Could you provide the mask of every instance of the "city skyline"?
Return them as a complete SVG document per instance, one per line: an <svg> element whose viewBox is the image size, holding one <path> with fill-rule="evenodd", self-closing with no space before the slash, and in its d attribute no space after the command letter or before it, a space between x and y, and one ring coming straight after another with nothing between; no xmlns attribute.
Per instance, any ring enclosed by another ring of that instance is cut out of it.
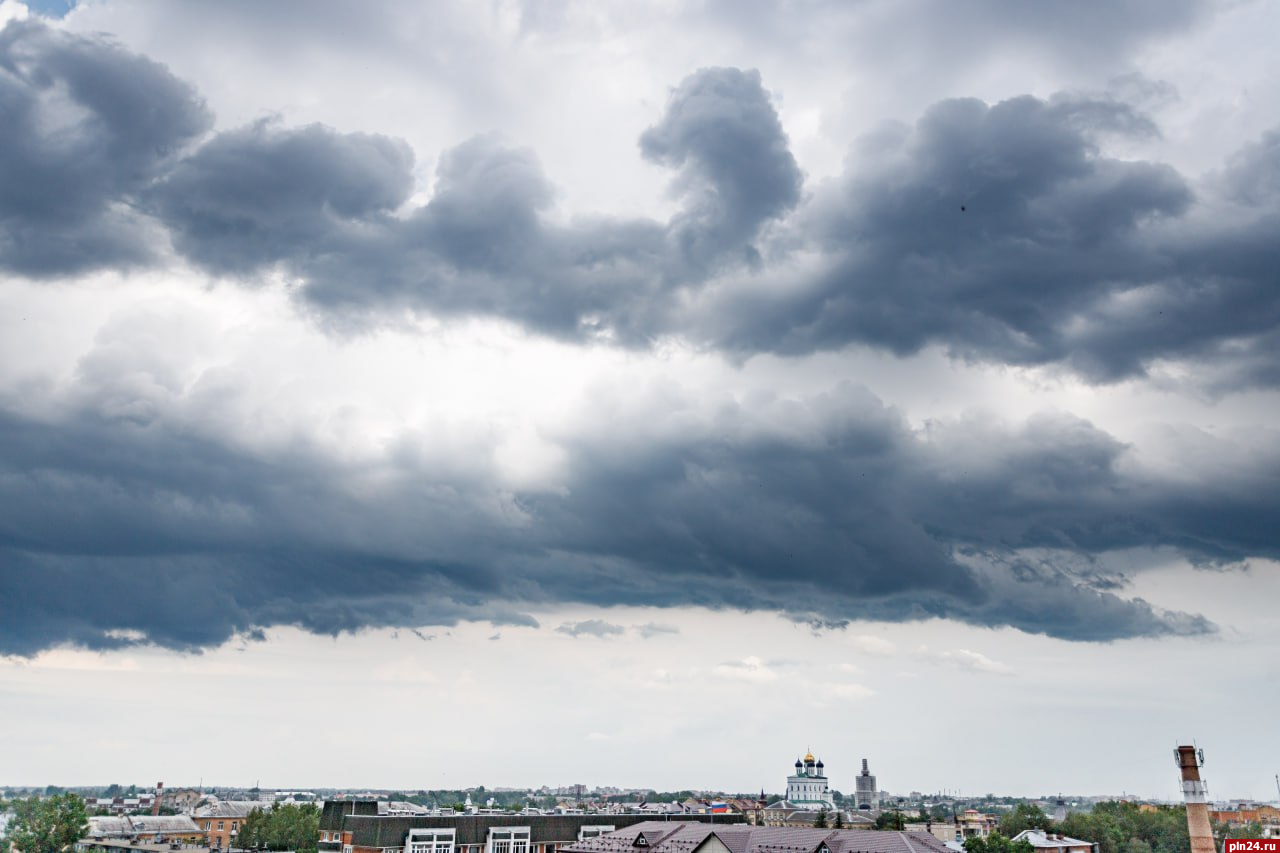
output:
<svg viewBox="0 0 1280 853"><path fill-rule="evenodd" d="M1176 744L1204 746L1209 794L1270 800L1279 766L1280 519L1280 79L1272 45L1280 7L1260 0L769 2L222 2L0 2L0 460L0 725L8 733L0 784L97 778L289 779L430 788L549 780L727 790L778 787L800 745L826 756L834 787L848 791L865 756L885 788L1121 792L1177 800Z"/></svg>

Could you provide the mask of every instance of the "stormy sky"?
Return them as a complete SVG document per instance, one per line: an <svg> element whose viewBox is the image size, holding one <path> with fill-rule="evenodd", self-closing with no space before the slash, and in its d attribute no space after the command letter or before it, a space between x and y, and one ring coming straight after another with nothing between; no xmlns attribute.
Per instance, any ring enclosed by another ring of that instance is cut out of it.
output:
<svg viewBox="0 0 1280 853"><path fill-rule="evenodd" d="M844 791L865 756L890 790L1177 794L1169 747L1194 737L1212 758L1211 795L1269 797L1280 746L1269 712L1280 699L1280 278L1280 85L1270 37L1280 26L1274 5L1255 1L654 3L82 3L2 1L0 26L0 723L30 734L7 749L0 784L135 782L432 787L550 783L779 790L795 753L813 747Z"/></svg>

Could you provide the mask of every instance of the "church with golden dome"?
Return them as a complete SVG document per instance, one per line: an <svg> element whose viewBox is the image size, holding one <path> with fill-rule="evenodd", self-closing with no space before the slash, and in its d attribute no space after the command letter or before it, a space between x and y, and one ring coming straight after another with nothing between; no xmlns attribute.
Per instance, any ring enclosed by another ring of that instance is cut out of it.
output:
<svg viewBox="0 0 1280 853"><path fill-rule="evenodd" d="M786 800L796 808L811 811L834 810L835 806L834 800L824 768L824 763L809 751L803 759L797 758L794 773L788 777Z"/></svg>

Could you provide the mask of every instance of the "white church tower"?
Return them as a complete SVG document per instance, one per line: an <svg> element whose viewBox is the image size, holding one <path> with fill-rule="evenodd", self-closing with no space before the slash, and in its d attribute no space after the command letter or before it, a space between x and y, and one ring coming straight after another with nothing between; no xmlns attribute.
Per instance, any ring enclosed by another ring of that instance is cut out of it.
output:
<svg viewBox="0 0 1280 853"><path fill-rule="evenodd" d="M824 764L809 751L803 759L797 759L795 763L795 773L788 777L786 800L796 808L813 811L834 810L835 806L833 796L829 789L829 783L824 771Z"/></svg>

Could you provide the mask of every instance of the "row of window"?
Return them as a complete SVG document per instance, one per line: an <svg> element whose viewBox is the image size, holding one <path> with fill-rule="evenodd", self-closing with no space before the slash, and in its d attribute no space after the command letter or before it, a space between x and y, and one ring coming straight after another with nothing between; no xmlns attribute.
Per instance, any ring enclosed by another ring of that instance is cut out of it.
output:
<svg viewBox="0 0 1280 853"><path fill-rule="evenodd" d="M204 828L206 832L212 831L212 821L205 821ZM217 821L217 831L224 831L224 821ZM238 830L238 821L231 821L231 831L235 831Z"/></svg>
<svg viewBox="0 0 1280 853"><path fill-rule="evenodd" d="M410 830L404 847L382 847L380 853L455 853L456 828L416 828ZM553 853L560 845L556 843L540 845L535 849L531 842L531 829L527 827L492 827L489 831L487 842L482 853ZM578 836L579 841L599 836L615 830L615 825L588 825L580 828ZM321 841L341 841L340 832L321 832ZM458 849L458 853L479 853L480 847L464 845ZM342 853L352 853L352 845L345 845Z"/></svg>

